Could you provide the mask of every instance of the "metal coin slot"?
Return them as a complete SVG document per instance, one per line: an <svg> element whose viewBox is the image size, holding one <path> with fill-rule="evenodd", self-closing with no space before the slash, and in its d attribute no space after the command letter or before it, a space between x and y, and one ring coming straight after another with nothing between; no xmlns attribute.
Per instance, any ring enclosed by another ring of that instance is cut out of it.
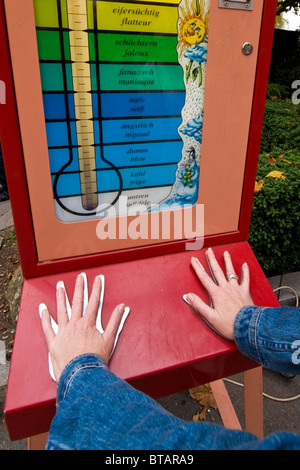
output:
<svg viewBox="0 0 300 470"><path fill-rule="evenodd" d="M219 0L219 8L233 9L237 10L241 10L252 11L254 6L254 0Z"/></svg>

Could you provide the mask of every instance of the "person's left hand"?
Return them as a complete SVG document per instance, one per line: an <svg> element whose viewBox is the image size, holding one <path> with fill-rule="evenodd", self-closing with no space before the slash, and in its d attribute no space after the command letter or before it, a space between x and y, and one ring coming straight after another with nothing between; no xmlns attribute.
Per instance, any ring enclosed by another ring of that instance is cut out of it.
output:
<svg viewBox="0 0 300 470"><path fill-rule="evenodd" d="M209 295L212 301L212 306L207 305L198 295L191 293L184 295L184 300L207 322L210 327L224 338L230 341L234 341L234 321L240 309L246 306L254 305L250 292L250 274L248 264L244 263L241 270L242 278L240 282L235 272L230 255L228 251L224 251L225 274L215 257L213 250L210 247L207 251L208 260L217 283L217 285L205 270L197 258L192 258L191 263L200 281Z"/></svg>
<svg viewBox="0 0 300 470"><path fill-rule="evenodd" d="M93 353L102 357L107 364L114 347L117 332L123 316L125 305L123 304L118 305L113 311L107 326L102 335L96 327L96 321L101 291L101 280L98 275L94 281L91 295L88 302L85 312L83 312L84 298L84 279L82 275L78 275L76 281L70 319L68 315L66 301L66 294L64 288L59 287L56 294L57 302L57 316L58 330L56 335L53 330L50 315L47 308L43 303L40 312L43 329L51 359L55 378L57 382L63 370L72 359L80 355L88 353Z"/></svg>

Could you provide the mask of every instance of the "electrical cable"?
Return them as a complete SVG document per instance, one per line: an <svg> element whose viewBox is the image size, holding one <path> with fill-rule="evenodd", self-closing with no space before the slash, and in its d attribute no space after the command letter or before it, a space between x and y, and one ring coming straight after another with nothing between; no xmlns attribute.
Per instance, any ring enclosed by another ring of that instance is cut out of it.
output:
<svg viewBox="0 0 300 470"><path fill-rule="evenodd" d="M263 392L263 396L270 399L274 401L285 402L295 401L296 400L300 398L300 394L289 398L280 398L269 395ZM244 384L243 384L227 378L224 378L223 380L229 383L242 387L244 387Z"/></svg>
<svg viewBox="0 0 300 470"><path fill-rule="evenodd" d="M291 291L292 291L295 296L296 300L296 305L294 306L298 307L299 305L299 299L297 294L295 290L289 286L281 286L273 290L274 292L274 293L282 289L287 289Z"/></svg>

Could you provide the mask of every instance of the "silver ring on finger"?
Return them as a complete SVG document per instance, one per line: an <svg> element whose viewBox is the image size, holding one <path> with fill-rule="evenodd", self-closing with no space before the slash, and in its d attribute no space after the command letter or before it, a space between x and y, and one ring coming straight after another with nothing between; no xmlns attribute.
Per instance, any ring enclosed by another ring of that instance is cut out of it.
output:
<svg viewBox="0 0 300 470"><path fill-rule="evenodd" d="M234 279L239 280L238 276L234 273L231 274L230 273L227 277L227 279L228 283L231 279Z"/></svg>

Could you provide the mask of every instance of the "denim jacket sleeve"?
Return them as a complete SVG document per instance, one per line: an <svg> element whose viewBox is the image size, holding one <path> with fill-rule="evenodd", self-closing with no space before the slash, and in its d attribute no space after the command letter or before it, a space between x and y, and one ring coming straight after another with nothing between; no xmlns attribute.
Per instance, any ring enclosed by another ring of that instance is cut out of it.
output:
<svg viewBox="0 0 300 470"><path fill-rule="evenodd" d="M238 348L241 352L265 367L275 371L284 372L294 374L300 374L300 308L296 307L282 307L272 308L249 306L241 309L235 319L234 330L235 341Z"/></svg>
<svg viewBox="0 0 300 470"><path fill-rule="evenodd" d="M293 434L284 432L273 434L262 440L247 432L227 429L221 426L205 422L186 422L172 415L155 401L143 393L136 390L123 380L114 375L99 356L92 354L85 354L74 359L67 365L62 374L58 383L57 396L57 411L51 425L46 450L91 450L95 449L112 450L148 450L152 449L161 450L258 449L300 449L300 437Z"/></svg>

